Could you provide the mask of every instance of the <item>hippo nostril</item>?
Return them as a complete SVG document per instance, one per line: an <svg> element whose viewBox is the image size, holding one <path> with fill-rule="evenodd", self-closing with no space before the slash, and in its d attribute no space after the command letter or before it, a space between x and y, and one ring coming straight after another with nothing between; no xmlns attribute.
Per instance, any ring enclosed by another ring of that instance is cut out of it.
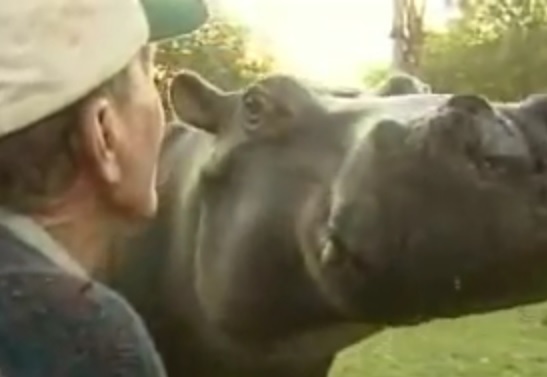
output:
<svg viewBox="0 0 547 377"><path fill-rule="evenodd" d="M331 231L330 236L330 243L335 250L340 254L349 254L349 249L346 243L338 233L334 231Z"/></svg>
<svg viewBox="0 0 547 377"><path fill-rule="evenodd" d="M542 158L538 158L534 160L534 173L538 174L542 174L545 173L546 169L546 160Z"/></svg>
<svg viewBox="0 0 547 377"><path fill-rule="evenodd" d="M341 266L347 267L350 266L361 272L367 268L367 264L361 256L359 255L358 250L352 248L349 243L340 232L335 229L330 229L328 239L321 251L321 261L324 265Z"/></svg>
<svg viewBox="0 0 547 377"><path fill-rule="evenodd" d="M329 242L325 244L321 250L320 261L323 265L332 265L337 263L342 259L340 251L331 243Z"/></svg>
<svg viewBox="0 0 547 377"><path fill-rule="evenodd" d="M326 265L330 265L338 263L343 259L343 255L347 253L347 249L343 241L337 234L334 229L329 227L324 233L320 241L320 259L321 263Z"/></svg>

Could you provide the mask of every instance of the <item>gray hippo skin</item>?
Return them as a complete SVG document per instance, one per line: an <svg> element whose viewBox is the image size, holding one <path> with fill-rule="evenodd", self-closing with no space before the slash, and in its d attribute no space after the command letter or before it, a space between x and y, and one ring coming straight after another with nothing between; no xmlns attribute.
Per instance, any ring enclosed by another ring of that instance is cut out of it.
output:
<svg viewBox="0 0 547 377"><path fill-rule="evenodd" d="M384 97L365 96L339 97L314 91L293 77L272 75L238 92L223 92L191 72L181 72L170 86L173 107L185 125L174 125L165 141L160 172L160 210L157 217L129 240L107 277L107 282L120 290L144 317L171 376L210 377L325 377L337 351L390 327L416 325L437 318L454 318L542 301L547 298L547 209L545 162L547 155L547 96L534 96L517 103L495 104L475 95L425 94Z"/></svg>

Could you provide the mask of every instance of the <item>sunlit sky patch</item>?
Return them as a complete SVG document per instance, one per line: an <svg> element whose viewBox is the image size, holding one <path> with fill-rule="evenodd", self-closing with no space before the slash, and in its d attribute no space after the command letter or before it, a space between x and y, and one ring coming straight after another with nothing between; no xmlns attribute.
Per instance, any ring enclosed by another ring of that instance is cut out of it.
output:
<svg viewBox="0 0 547 377"><path fill-rule="evenodd" d="M392 0L216 0L223 10L240 21L252 30L254 42L274 55L279 63L279 69L297 74L313 80L330 84L353 85L361 82L366 70L378 65L390 64L393 43L389 37L392 15ZM431 22L440 23L446 15L445 0L427 0Z"/></svg>

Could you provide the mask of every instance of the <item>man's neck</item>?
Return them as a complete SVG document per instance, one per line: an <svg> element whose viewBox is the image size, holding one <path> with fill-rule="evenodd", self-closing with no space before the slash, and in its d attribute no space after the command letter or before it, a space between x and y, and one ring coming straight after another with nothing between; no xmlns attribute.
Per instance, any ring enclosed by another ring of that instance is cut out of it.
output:
<svg viewBox="0 0 547 377"><path fill-rule="evenodd" d="M86 270L92 274L96 270L103 264L106 246L108 242L99 228L98 221L88 214L75 214L56 214L54 217L50 216L34 216L33 219L39 224L64 248L66 252Z"/></svg>
<svg viewBox="0 0 547 377"><path fill-rule="evenodd" d="M67 253L87 271L92 274L103 268L106 261L107 249L111 241L113 229L112 225L99 202L98 198L91 195L84 195L74 191L39 213L32 214L31 217L49 233L52 238L64 248Z"/></svg>

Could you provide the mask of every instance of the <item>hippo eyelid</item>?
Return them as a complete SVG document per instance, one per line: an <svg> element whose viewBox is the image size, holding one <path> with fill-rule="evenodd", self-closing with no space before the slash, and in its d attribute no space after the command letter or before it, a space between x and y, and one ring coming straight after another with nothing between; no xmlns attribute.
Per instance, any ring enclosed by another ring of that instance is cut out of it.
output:
<svg viewBox="0 0 547 377"><path fill-rule="evenodd" d="M248 95L244 97L243 101L246 108L246 109L251 110L255 110L255 106L257 102L255 98L252 95Z"/></svg>
<svg viewBox="0 0 547 377"><path fill-rule="evenodd" d="M264 96L256 92L250 91L245 94L243 98L243 102L246 109L250 114L259 114L263 112L264 108L265 101Z"/></svg>
<svg viewBox="0 0 547 377"><path fill-rule="evenodd" d="M267 103L266 102L267 100L265 95L259 92L255 91L248 91L244 96L242 100L244 108L245 118L247 126L246 128L252 131L259 128L262 118L266 110Z"/></svg>

